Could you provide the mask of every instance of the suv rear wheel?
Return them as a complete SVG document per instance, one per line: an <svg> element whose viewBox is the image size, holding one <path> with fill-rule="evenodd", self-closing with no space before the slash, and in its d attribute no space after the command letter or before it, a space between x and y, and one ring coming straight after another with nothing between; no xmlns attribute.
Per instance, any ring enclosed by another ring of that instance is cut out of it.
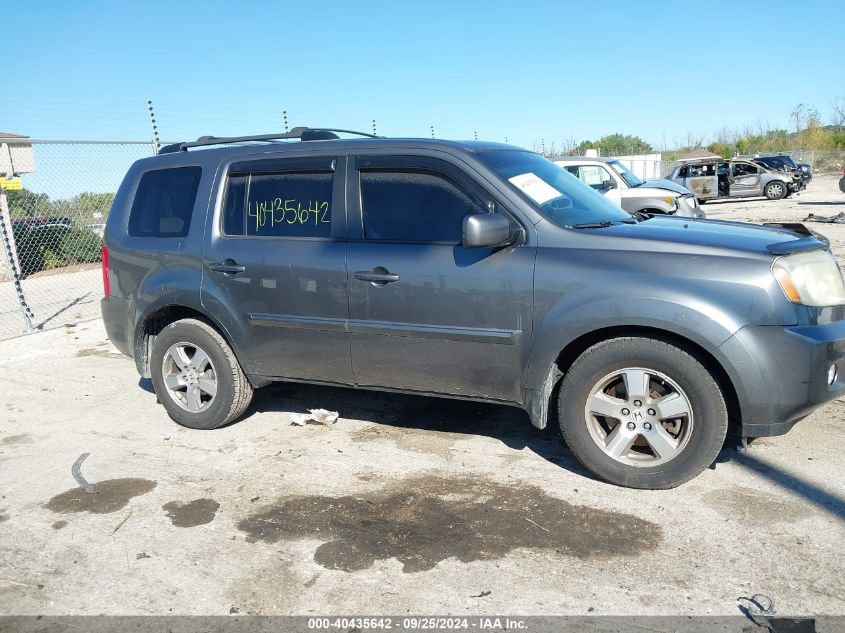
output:
<svg viewBox="0 0 845 633"><path fill-rule="evenodd" d="M693 478L713 462L721 449L727 432L728 418L725 401L717 382L704 365L682 348L658 339L627 337L603 341L586 350L574 363L564 378L559 397L559 416L563 437L576 458L586 467L600 477L612 483L635 488L662 489L675 487Z"/></svg>
<svg viewBox="0 0 845 633"><path fill-rule="evenodd" d="M253 391L230 347L219 333L205 322L195 319L183 319L166 326L157 336L152 346L150 364L153 383L157 397L173 420L186 427L197 429L213 429L224 425L240 416L247 408L252 398Z"/></svg>

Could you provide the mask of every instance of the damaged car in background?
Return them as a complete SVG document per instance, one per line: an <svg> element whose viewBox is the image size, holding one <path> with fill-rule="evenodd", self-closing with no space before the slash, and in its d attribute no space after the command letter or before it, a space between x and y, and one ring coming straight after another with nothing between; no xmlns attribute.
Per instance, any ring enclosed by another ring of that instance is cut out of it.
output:
<svg viewBox="0 0 845 633"><path fill-rule="evenodd" d="M631 213L641 213L664 214L704 219L705 215L692 192L687 188L669 180L642 180L622 162L616 158L598 157L570 156L555 160L556 163L623 209Z"/></svg>
<svg viewBox="0 0 845 633"><path fill-rule="evenodd" d="M763 196L770 200L783 199L806 188L806 183L801 172L772 171L761 165L746 159L726 159L719 157L711 157L684 161L671 172L669 179L691 190L700 203L712 200Z"/></svg>
<svg viewBox="0 0 845 633"><path fill-rule="evenodd" d="M780 171L792 174L800 173L806 185L812 180L812 175L811 166L807 163L798 163L790 154L777 153L779 154L764 154L744 155L736 157L753 161L772 171Z"/></svg>

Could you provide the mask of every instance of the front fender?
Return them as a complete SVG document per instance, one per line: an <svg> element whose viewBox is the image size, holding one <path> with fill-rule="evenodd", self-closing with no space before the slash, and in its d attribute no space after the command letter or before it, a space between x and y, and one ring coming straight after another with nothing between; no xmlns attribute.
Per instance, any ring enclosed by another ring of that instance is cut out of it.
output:
<svg viewBox="0 0 845 633"><path fill-rule="evenodd" d="M624 309L617 299L609 297L574 305L562 300L545 314L539 322L535 322L535 331L526 385L528 389L541 390L547 379L550 368L554 366L560 352L577 339L601 330L617 328L650 328L688 339L712 353L742 327L741 319L719 308L694 297L687 297L674 301L659 298L630 296L625 298Z"/></svg>
<svg viewBox="0 0 845 633"><path fill-rule="evenodd" d="M648 198L643 198L635 199L631 209L626 209L632 212L636 212L648 210L658 211L665 214L674 214L678 208L668 204L662 198L656 198L650 197Z"/></svg>

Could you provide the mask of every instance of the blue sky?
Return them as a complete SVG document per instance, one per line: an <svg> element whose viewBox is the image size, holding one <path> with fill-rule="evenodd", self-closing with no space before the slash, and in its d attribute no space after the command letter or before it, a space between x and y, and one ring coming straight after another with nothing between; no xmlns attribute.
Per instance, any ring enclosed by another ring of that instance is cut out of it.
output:
<svg viewBox="0 0 845 633"><path fill-rule="evenodd" d="M504 140L530 147L537 141L595 138L614 132L637 134L659 147L685 139L688 133L707 139L721 128L761 122L788 128L790 111L799 102L815 105L827 121L833 97L845 95L845 4L840 1L789 2L582 2L364 2L108 2L31 0L6 6L3 34L3 81L0 88L0 130L44 138L149 139L146 99L153 98L162 135L172 141L207 135L262 133L280 130L282 110L287 110L290 123L370 129L375 117L380 135L428 136L432 124L438 137Z"/></svg>

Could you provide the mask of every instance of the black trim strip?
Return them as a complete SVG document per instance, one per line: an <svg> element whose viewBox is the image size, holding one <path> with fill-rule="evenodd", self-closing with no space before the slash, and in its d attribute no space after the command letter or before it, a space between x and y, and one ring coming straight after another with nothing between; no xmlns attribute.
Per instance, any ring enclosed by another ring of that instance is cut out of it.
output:
<svg viewBox="0 0 845 633"><path fill-rule="evenodd" d="M372 334L390 336L398 336L431 339L439 339L509 345L515 345L521 335L521 330L484 329L463 327L440 326L421 324L405 324L389 322L349 320L349 332L357 334Z"/></svg>
<svg viewBox="0 0 845 633"><path fill-rule="evenodd" d="M324 331L347 332L347 320L342 318L329 318L309 317L264 313L249 313L248 316L251 323L255 325L296 329L308 329Z"/></svg>
<svg viewBox="0 0 845 633"><path fill-rule="evenodd" d="M355 334L362 334L460 341L507 345L515 345L521 337L522 330L487 329L419 324L408 324L377 321L349 320L337 318L324 318L262 313L248 313L249 320L253 325L297 329L308 329L326 331L343 331Z"/></svg>

